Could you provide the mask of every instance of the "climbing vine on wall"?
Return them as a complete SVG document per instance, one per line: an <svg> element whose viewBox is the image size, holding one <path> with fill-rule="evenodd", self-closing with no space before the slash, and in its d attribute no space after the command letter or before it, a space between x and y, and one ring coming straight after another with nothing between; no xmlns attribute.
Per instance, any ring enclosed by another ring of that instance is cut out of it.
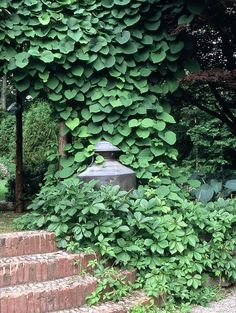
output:
<svg viewBox="0 0 236 313"><path fill-rule="evenodd" d="M177 153L173 146L176 140L175 132L169 130L168 125L175 123L168 100L169 95L178 89L178 80L184 76L186 70L191 70L194 62L188 57L191 47L169 32L167 16L175 17L179 24L190 23L195 14L199 13L199 1L184 1L138 0L89 0L85 1L69 0L54 1L40 0L18 0L12 1L2 0L0 14L1 21L0 30L0 70L11 75L17 89L24 95L35 97L45 94L53 103L58 116L65 121L65 134L72 134L72 140L66 147L68 157L61 160L62 170L57 174L65 178L84 168L86 160L93 155L94 143L103 138L120 147L123 153L119 159L125 164L131 166L136 170L138 178L147 179L159 170L154 165L160 158L166 162L176 158Z"/></svg>

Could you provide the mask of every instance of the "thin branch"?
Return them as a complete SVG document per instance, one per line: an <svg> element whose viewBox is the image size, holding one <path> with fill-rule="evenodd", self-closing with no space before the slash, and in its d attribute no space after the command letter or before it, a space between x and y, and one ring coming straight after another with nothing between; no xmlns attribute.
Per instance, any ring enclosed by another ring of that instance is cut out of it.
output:
<svg viewBox="0 0 236 313"><path fill-rule="evenodd" d="M221 112L226 115L227 115L228 119L230 119L232 123L236 123L236 118L233 114L228 108L224 100L224 99L217 90L210 82L209 85L209 86L214 96L218 102L221 107Z"/></svg>

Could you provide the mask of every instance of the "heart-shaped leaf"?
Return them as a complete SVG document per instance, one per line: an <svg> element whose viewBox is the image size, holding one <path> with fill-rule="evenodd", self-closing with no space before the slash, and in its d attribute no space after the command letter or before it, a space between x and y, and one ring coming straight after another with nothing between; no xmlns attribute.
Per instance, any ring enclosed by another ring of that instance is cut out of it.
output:
<svg viewBox="0 0 236 313"><path fill-rule="evenodd" d="M116 37L117 42L121 44L122 45L126 43L130 40L131 35L129 31L126 30L124 31L123 32L118 34Z"/></svg>
<svg viewBox="0 0 236 313"><path fill-rule="evenodd" d="M67 107L65 111L60 112L60 117L61 117L65 120L66 120L70 117L72 109L71 107Z"/></svg>
<svg viewBox="0 0 236 313"><path fill-rule="evenodd" d="M65 94L65 96L68 100L72 99L76 96L77 92L74 88L73 90L66 90L64 94Z"/></svg>
<svg viewBox="0 0 236 313"><path fill-rule="evenodd" d="M73 131L80 123L80 122L79 118L75 118L73 119L69 118L65 123L67 127Z"/></svg>
<svg viewBox="0 0 236 313"><path fill-rule="evenodd" d="M175 133L171 131L168 131L164 133L160 133L158 134L160 138L164 140L164 141L170 145L172 145L176 143L176 135Z"/></svg>
<svg viewBox="0 0 236 313"><path fill-rule="evenodd" d="M166 56L166 52L164 50L160 52L152 52L151 55L151 59L154 64L162 62L164 59L165 61Z"/></svg>

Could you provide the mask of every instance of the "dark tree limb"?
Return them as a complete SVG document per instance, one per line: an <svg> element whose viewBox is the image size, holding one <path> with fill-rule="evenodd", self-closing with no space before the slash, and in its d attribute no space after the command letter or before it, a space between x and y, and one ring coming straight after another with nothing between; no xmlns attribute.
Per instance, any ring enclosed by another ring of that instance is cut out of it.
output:
<svg viewBox="0 0 236 313"><path fill-rule="evenodd" d="M16 203L16 207L15 209L16 213L21 213L24 211L23 192L23 144L22 123L22 116L23 110L22 103L22 99L19 93L20 92L17 92L16 97L16 114L15 112L16 118L16 178L15 185Z"/></svg>
<svg viewBox="0 0 236 313"><path fill-rule="evenodd" d="M227 125L232 133L236 136L236 123L231 121L227 116L221 113L221 114L211 109L206 106L202 105L192 94L192 93L186 90L182 90L183 94L184 101L187 103L189 103L194 106L207 113L216 118L217 118Z"/></svg>

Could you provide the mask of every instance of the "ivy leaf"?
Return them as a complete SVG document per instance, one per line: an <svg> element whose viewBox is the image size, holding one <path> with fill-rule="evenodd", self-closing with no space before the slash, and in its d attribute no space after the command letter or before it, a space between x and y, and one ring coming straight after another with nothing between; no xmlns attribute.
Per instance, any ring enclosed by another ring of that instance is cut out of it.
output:
<svg viewBox="0 0 236 313"><path fill-rule="evenodd" d="M50 20L50 16L47 12L45 13L39 17L38 18L39 22L43 25L45 25L49 24Z"/></svg>
<svg viewBox="0 0 236 313"><path fill-rule="evenodd" d="M72 99L76 96L77 92L74 88L73 90L66 90L64 94L65 94L65 96L68 100Z"/></svg>
<svg viewBox="0 0 236 313"><path fill-rule="evenodd" d="M84 153L85 152L77 152L75 155L75 162L81 163L82 162L86 159L86 157Z"/></svg>
<svg viewBox="0 0 236 313"><path fill-rule="evenodd" d="M169 44L169 45L171 53L175 54L181 51L184 47L184 42L182 41L178 42L179 43L175 42Z"/></svg>
<svg viewBox="0 0 236 313"><path fill-rule="evenodd" d="M73 119L69 118L65 123L67 127L73 131L80 123L80 122L79 118L75 118Z"/></svg>
<svg viewBox="0 0 236 313"><path fill-rule="evenodd" d="M166 125L167 124L163 121L156 121L155 126L154 124L154 128L158 130L159 131L163 131L165 129Z"/></svg>
<svg viewBox="0 0 236 313"><path fill-rule="evenodd" d="M120 134L126 137L129 136L132 130L131 129L128 125L126 125L123 127L119 126L118 129L117 129Z"/></svg>
<svg viewBox="0 0 236 313"><path fill-rule="evenodd" d="M164 121L165 122L169 123L173 123L173 124L177 122L175 120L169 113L165 112L163 112L157 117L160 119Z"/></svg>
<svg viewBox="0 0 236 313"><path fill-rule="evenodd" d="M105 160L103 156L99 155L98 155L95 160L95 163L98 164L102 164Z"/></svg>
<svg viewBox="0 0 236 313"><path fill-rule="evenodd" d="M74 169L71 167L67 167L65 168L59 172L60 179L61 178L63 178L64 179L69 177L73 175L74 173Z"/></svg>
<svg viewBox="0 0 236 313"><path fill-rule="evenodd" d="M72 108L69 108L69 107L64 111L60 112L60 117L61 117L65 120L67 120L71 114Z"/></svg>
<svg viewBox="0 0 236 313"><path fill-rule="evenodd" d="M28 65L29 61L29 58L30 54L26 52L20 52L22 53L18 53L15 57L15 62L17 67L22 68L23 68Z"/></svg>
<svg viewBox="0 0 236 313"><path fill-rule="evenodd" d="M89 135L87 126L84 126L80 127L80 128L78 136L81 138L83 138L90 137L90 133Z"/></svg>
<svg viewBox="0 0 236 313"><path fill-rule="evenodd" d="M124 21L127 26L131 26L135 24L140 20L141 16L138 14L136 15L135 15L131 17L126 17L124 20Z"/></svg>
<svg viewBox="0 0 236 313"><path fill-rule="evenodd" d="M62 99L62 95L60 94L53 93L51 92L48 96L49 99L56 102L56 101L60 101L58 100Z"/></svg>
<svg viewBox="0 0 236 313"><path fill-rule="evenodd" d="M129 127L134 128L132 127L136 127L140 125L140 122L136 119L131 119L129 122Z"/></svg>
<svg viewBox="0 0 236 313"><path fill-rule="evenodd" d="M117 42L121 44L122 45L126 43L130 40L131 35L129 31L126 30L116 36L116 38Z"/></svg>
<svg viewBox="0 0 236 313"><path fill-rule="evenodd" d="M162 62L164 59L165 61L166 56L166 52L164 51L160 51L162 52L152 52L150 57L152 61L154 64Z"/></svg>
<svg viewBox="0 0 236 313"><path fill-rule="evenodd" d="M92 115L89 110L85 108L86 109L82 109L81 114L82 118L87 121L88 120L90 119Z"/></svg>
<svg viewBox="0 0 236 313"><path fill-rule="evenodd" d="M74 162L74 157L70 157L68 158L64 158L60 159L60 165L64 168L66 168L72 166Z"/></svg>
<svg viewBox="0 0 236 313"><path fill-rule="evenodd" d="M170 145L174 145L176 141L176 135L175 133L171 131L168 131L164 133L159 132L161 133L158 134L160 138L164 140L164 141Z"/></svg>
<svg viewBox="0 0 236 313"><path fill-rule="evenodd" d="M47 63L51 63L54 59L54 55L51 51L47 50L46 50L40 55L40 59L44 62Z"/></svg>
<svg viewBox="0 0 236 313"><path fill-rule="evenodd" d="M142 120L141 125L141 126L145 128L149 128L153 126L154 125L154 121L153 120L149 118L146 118Z"/></svg>
<svg viewBox="0 0 236 313"><path fill-rule="evenodd" d="M73 69L71 71L73 75L81 77L84 71L84 69L82 65L78 65L71 68Z"/></svg>
<svg viewBox="0 0 236 313"><path fill-rule="evenodd" d="M60 82L59 81L56 77L51 77L47 82L47 86L51 89L53 90L56 89Z"/></svg>
<svg viewBox="0 0 236 313"><path fill-rule="evenodd" d="M150 134L150 130L146 129L148 130L138 129L136 132L139 137L144 139L149 137Z"/></svg>
<svg viewBox="0 0 236 313"><path fill-rule="evenodd" d="M105 68L105 66L101 59L99 58L97 58L95 62L93 64L94 68L98 71L99 71Z"/></svg>

